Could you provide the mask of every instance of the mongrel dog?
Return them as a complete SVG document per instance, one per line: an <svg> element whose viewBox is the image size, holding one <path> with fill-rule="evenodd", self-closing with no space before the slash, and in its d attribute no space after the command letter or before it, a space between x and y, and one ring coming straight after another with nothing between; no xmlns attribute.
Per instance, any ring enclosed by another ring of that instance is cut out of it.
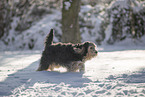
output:
<svg viewBox="0 0 145 97"><path fill-rule="evenodd" d="M54 32L52 28L50 32L48 35L47 35L45 43L45 47L41 57L40 64L37 70L38 71L49 70L53 71L54 68L57 68L61 66L66 68L68 72L75 72L79 70L80 71L84 71L85 67L84 66L85 61L89 60L96 56L97 56L98 51L96 49L96 45L94 43L90 42L86 42L79 44L81 43L76 44L68 43L53 43L53 36Z"/></svg>

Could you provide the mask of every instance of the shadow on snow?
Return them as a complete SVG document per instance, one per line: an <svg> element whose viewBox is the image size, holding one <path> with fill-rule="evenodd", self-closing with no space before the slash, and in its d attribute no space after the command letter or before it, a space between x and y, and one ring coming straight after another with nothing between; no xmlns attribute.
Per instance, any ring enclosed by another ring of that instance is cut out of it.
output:
<svg viewBox="0 0 145 97"><path fill-rule="evenodd" d="M131 84L140 83L145 83L145 69L143 68L141 68L140 71L133 72L130 74L122 74L118 76L115 76L111 75L107 78L105 79L112 80L119 80L124 82L125 83L129 83L127 84L131 83L129 84L133 83Z"/></svg>
<svg viewBox="0 0 145 97"><path fill-rule="evenodd" d="M36 70L39 63L39 61L35 61L37 62L34 62L27 67L16 72L16 73L8 75L8 77L4 80L6 81L0 82L0 96L6 96L11 95L13 90L16 88L18 88L22 86L23 84L25 87L25 89L24 90L28 88L33 86L36 83L45 83L58 84L63 83L67 85L70 85L70 87L83 87L84 82L85 83L88 83L92 80L86 79L88 78L83 78L83 73L75 72L67 72L63 73L57 72L41 71L34 71Z"/></svg>

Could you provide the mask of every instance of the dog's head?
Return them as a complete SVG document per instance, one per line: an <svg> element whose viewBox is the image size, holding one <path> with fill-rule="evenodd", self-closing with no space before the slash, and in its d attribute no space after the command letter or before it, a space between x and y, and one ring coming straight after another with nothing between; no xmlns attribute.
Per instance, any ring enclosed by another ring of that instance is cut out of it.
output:
<svg viewBox="0 0 145 97"><path fill-rule="evenodd" d="M81 54L83 57L83 61L89 60L96 56L97 56L98 52L96 48L96 45L94 43L90 42L86 42L81 45L77 44L79 45L76 47L74 47L74 51L77 53Z"/></svg>

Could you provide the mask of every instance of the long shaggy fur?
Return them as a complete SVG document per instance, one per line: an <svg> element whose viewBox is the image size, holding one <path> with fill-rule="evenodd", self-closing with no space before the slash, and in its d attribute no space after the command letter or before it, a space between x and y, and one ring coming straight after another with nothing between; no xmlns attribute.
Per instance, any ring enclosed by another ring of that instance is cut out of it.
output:
<svg viewBox="0 0 145 97"><path fill-rule="evenodd" d="M87 59L88 60L97 55L97 51L96 51L94 43L88 42L87 42L80 44L63 43L57 43L53 44L53 29L51 29L51 30L47 37L46 38L45 44L45 48L42 54L42 56L40 62L39 68L37 69L38 71L47 70L49 69L52 70L56 67L60 67L61 66L67 68L68 71L72 71L74 72L79 69L80 71L83 70L84 70L84 63ZM91 55L88 55L88 51L89 52L94 54ZM92 52L90 51L89 47L94 47L90 49L92 49Z"/></svg>

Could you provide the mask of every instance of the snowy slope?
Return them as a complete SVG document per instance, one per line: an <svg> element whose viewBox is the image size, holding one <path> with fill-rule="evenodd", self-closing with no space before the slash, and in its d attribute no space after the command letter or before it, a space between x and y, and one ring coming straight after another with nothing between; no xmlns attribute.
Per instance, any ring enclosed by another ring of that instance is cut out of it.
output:
<svg viewBox="0 0 145 97"><path fill-rule="evenodd" d="M62 31L61 30L61 11L57 10L52 10L52 13L47 15L43 16L43 18L36 22L28 29L23 31L24 32L19 32L15 30L18 25L16 24L20 21L18 17L14 17L13 20L13 22L11 24L11 28L9 32L9 34L3 42L0 38L0 51L15 50L26 50L30 49L37 50L42 50L44 45L44 41L46 36L52 28L55 30L54 42L60 42L61 40ZM100 27L99 27L102 21L101 18L99 18L97 14L100 10L104 9L100 6L91 7L90 5L84 5L86 6L81 6L80 14L79 14L81 19L82 19L79 25L84 27L80 27L80 30L82 38L82 42L87 41L89 41L96 42L96 38L99 37L99 36L97 32L99 31ZM91 25L91 29L88 29L87 26L90 27Z"/></svg>
<svg viewBox="0 0 145 97"><path fill-rule="evenodd" d="M136 96L145 96L145 50L130 50L114 51L110 51L110 50L107 52L103 51L99 52L99 55L95 58L91 60L86 62L85 67L86 65L86 69L85 73L73 72L60 72L40 71L42 72L35 71L37 68L39 64L39 60L41 55L41 51L32 51L14 52L8 51L10 52L0 52L0 96L3 97L3 96L14 97L18 96L21 97L29 97L27 96L36 97L41 96L46 97L50 96L57 97L74 97L72 96L79 97L85 96L88 97L107 97L122 96L120 97L129 96L133 97Z"/></svg>
<svg viewBox="0 0 145 97"><path fill-rule="evenodd" d="M30 49L37 50L42 50L44 45L44 41L46 36L52 28L55 30L54 42L60 42L61 40L62 31L61 30L61 11L53 9L51 14L44 15L43 18L38 21L37 21L28 29L22 32L19 32L15 30L17 26L19 19L18 17L14 17L13 20L13 22L11 24L11 28L9 32L9 34L3 42L0 38L0 51L14 50L26 50ZM91 41L95 43L97 43L96 39L101 41L102 45L106 45L106 43L109 39L111 35L112 31L112 25L111 23L103 29L107 28L106 29L105 32L105 36L101 36L104 34L100 34L103 33L101 29L102 29L101 25L104 20L104 17L106 17L105 11L105 7L100 5L93 6L89 5L82 5L80 11L79 15L80 17L80 29L82 42L87 41ZM144 36L137 40L137 39L128 38L123 41L117 42L115 43L117 44L121 44L118 46L120 46L125 43L125 45L129 45L128 44L134 47L137 46L144 46L145 44L145 34ZM126 4L123 3L126 3L125 0L119 0L111 7L121 4L121 8L122 7Z"/></svg>
<svg viewBox="0 0 145 97"><path fill-rule="evenodd" d="M4 42L0 40L0 50L24 50L33 49L38 50L43 49L44 43L45 38L46 36L52 28L56 30L55 31L54 42L56 42L60 41L58 37L57 38L55 37L56 35L59 36L61 35L61 24L58 22L61 18L61 12L57 10L53 10L53 13L51 14L45 15L43 18L28 29L20 33L20 32L15 31L16 25L17 27L17 23L19 20L20 19L15 17L14 16L13 21L11 25L12 25L11 31L10 29L9 34L5 40L5 42ZM32 46L32 48L29 47ZM6 41L6 45L5 43Z"/></svg>

